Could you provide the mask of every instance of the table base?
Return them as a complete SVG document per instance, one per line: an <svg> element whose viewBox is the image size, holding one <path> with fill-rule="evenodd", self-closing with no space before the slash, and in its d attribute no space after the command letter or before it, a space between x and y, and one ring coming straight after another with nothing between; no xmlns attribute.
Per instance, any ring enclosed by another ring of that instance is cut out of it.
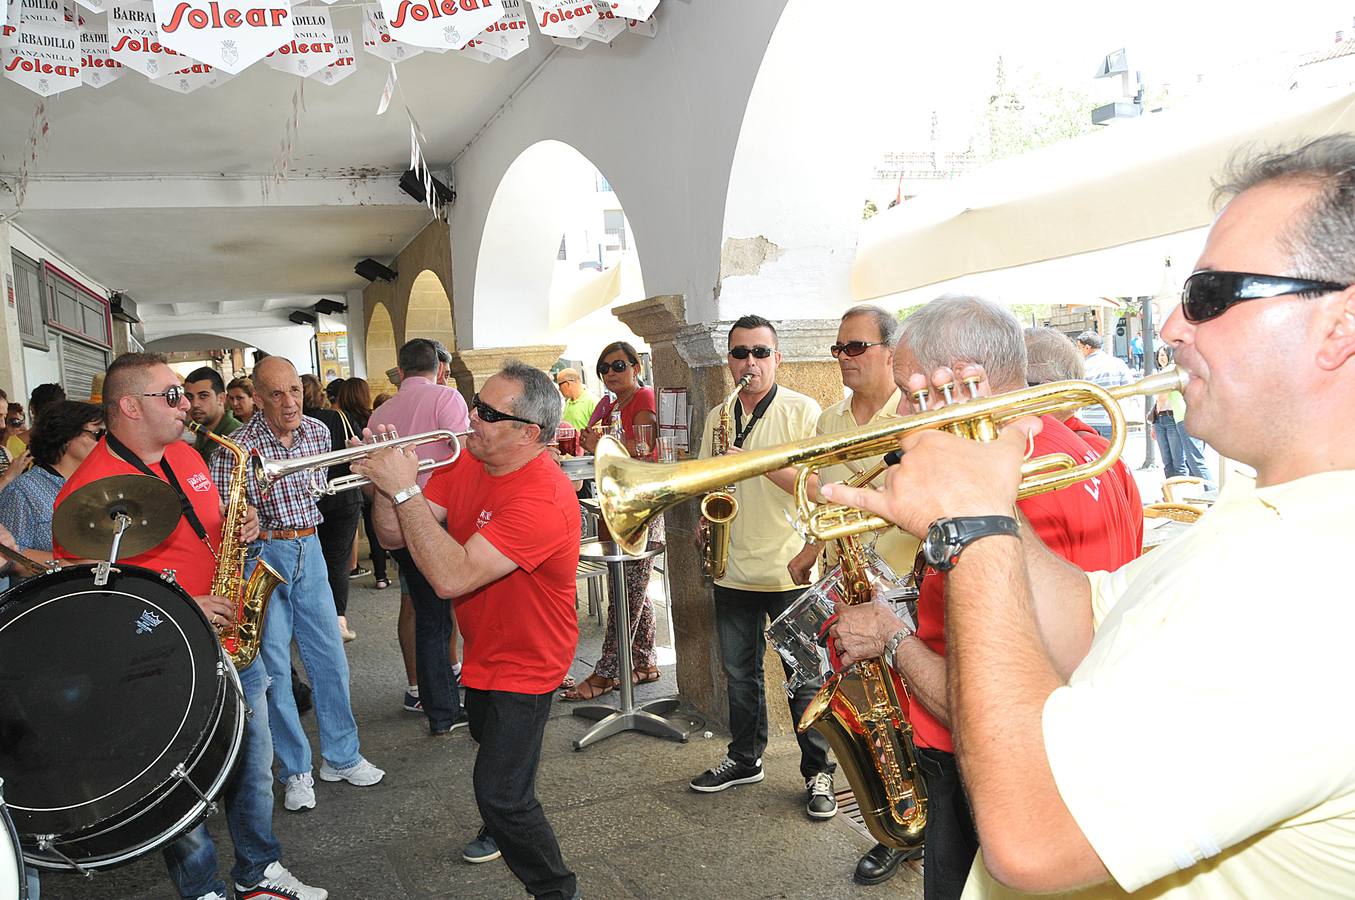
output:
<svg viewBox="0 0 1355 900"><path fill-rule="evenodd" d="M601 703L573 708L573 715L596 721L595 725L572 743L576 751L582 750L591 744L616 734L628 731L638 731L658 737L669 738L685 743L689 737L689 732L675 725L665 717L675 711L681 702L677 697L671 697L647 701L621 710Z"/></svg>

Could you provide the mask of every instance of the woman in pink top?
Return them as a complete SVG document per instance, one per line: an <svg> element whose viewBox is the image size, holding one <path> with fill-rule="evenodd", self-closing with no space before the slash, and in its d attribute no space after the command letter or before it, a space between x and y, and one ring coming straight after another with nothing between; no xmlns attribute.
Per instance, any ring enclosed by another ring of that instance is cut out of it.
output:
<svg viewBox="0 0 1355 900"><path fill-rule="evenodd" d="M599 402L586 428L579 435L586 453L594 453L601 432L609 431L613 413L619 414L624 445L633 458L655 459L657 418L654 390L643 385L640 376L641 368L635 348L627 342L616 342L602 349L596 371L612 395ZM654 650L655 625L652 603L647 594L653 558L625 565L626 592L633 632L632 654L634 683L641 684L657 681L660 675ZM591 699L613 691L618 685L617 639L610 608L602 653L592 675L560 695L565 700ZM650 539L662 541L664 536L661 516L651 524ZM647 440L637 442L637 426L649 425ZM593 430L599 423L603 429Z"/></svg>

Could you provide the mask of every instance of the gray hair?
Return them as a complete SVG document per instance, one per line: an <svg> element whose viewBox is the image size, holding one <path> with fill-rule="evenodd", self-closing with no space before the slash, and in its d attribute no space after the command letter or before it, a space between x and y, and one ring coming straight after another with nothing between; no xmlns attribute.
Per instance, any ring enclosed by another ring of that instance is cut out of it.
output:
<svg viewBox="0 0 1355 900"><path fill-rule="evenodd" d="M554 440L562 416L563 402L557 387L547 373L518 360L506 360L499 374L519 384L522 389L521 395L513 405L513 414L537 424L541 430L539 438L540 443L547 444Z"/></svg>
<svg viewBox="0 0 1355 900"><path fill-rule="evenodd" d="M891 349L896 344L900 329L901 323L896 315L878 306L870 304L859 304L848 309L841 318L842 323L851 318L859 316L870 317L874 321L880 336L880 340Z"/></svg>
<svg viewBox="0 0 1355 900"><path fill-rule="evenodd" d="M1066 380L1082 380L1085 376L1085 360L1071 339L1065 334L1051 327L1028 327L1024 333L1028 357L1027 382L1033 385Z"/></svg>
<svg viewBox="0 0 1355 900"><path fill-rule="evenodd" d="M1296 269L1288 275L1345 283L1355 282L1355 134L1337 133L1299 144L1262 150L1252 147L1242 148L1232 157L1221 179L1215 182L1214 202L1233 197L1252 188L1275 182L1289 181L1312 186L1318 193L1305 209L1279 230L1278 242L1289 255Z"/></svg>
<svg viewBox="0 0 1355 900"><path fill-rule="evenodd" d="M1076 339L1077 343L1091 348L1095 350L1101 349L1103 345L1103 340L1099 334L1091 330L1087 330L1080 333Z"/></svg>
<svg viewBox="0 0 1355 900"><path fill-rule="evenodd" d="M956 368L965 364L978 364L984 367L990 383L999 388L1026 386L1027 353L1020 323L1008 309L983 298L956 294L947 294L936 298L908 316L902 323L902 338L926 373L942 365Z"/></svg>

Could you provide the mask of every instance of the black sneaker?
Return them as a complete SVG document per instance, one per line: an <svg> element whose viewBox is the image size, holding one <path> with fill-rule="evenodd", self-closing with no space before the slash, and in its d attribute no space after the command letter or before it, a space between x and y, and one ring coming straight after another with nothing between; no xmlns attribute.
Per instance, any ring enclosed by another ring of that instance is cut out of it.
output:
<svg viewBox="0 0 1355 900"><path fill-rule="evenodd" d="M859 860L854 873L853 878L856 883L864 885L874 885L886 881L895 874L901 862L923 856L923 850L921 846L904 850L896 849L879 843Z"/></svg>
<svg viewBox="0 0 1355 900"><path fill-rule="evenodd" d="M819 773L806 780L807 814L813 819L829 819L837 815L838 805L833 789L833 779L831 773Z"/></svg>
<svg viewBox="0 0 1355 900"><path fill-rule="evenodd" d="M478 833L476 838L467 844L463 851L463 858L467 863L478 864L489 862L500 858L501 853L494 838L488 832L483 826Z"/></svg>
<svg viewBox="0 0 1355 900"><path fill-rule="evenodd" d="M361 566L358 566L350 571L348 577L351 579L359 578L371 574L371 570Z"/></svg>
<svg viewBox="0 0 1355 900"><path fill-rule="evenodd" d="M742 765L731 758L727 757L721 764L698 775L689 782L691 789L699 792L710 793L722 791L736 785L756 783L763 780L764 772L761 765Z"/></svg>

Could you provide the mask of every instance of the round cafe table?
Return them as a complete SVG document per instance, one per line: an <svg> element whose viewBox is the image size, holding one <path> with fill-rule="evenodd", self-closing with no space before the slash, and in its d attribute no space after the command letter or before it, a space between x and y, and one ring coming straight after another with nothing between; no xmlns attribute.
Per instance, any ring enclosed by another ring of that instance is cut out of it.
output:
<svg viewBox="0 0 1355 900"><path fill-rule="evenodd" d="M573 710L573 715L597 721L586 733L572 743L577 752L609 736L632 730L684 742L688 740L689 732L675 725L665 717L675 711L680 703L679 698L672 697L650 700L637 705L634 700L633 667L630 635L631 627L623 568L625 563L651 558L663 552L664 544L651 541L642 552L634 555L627 554L611 540L585 544L580 548L581 559L606 563L618 650L619 708L601 703L577 706Z"/></svg>

